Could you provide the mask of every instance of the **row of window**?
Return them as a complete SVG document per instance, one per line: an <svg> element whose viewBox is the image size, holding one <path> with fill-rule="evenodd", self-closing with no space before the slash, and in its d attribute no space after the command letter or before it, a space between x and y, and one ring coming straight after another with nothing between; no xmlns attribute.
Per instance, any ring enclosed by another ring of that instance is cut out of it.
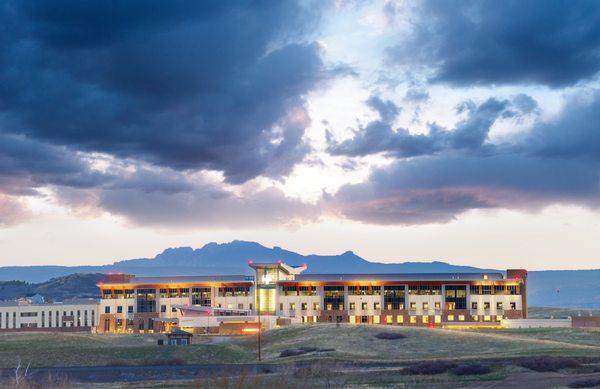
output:
<svg viewBox="0 0 600 389"><path fill-rule="evenodd" d="M40 323L36 322L30 323L20 323L21 328L33 327L50 328L54 327L81 326L93 325L95 322L95 310L90 310L91 316L91 320L88 320L88 310L84 310L82 315L80 310L74 311L69 311L69 315L67 315L67 311L62 311L62 318L60 315L60 311L56 310L57 311L38 311L20 312L18 317L27 318L40 318ZM8 312L4 313L0 312L0 328L17 328L17 312Z"/></svg>
<svg viewBox="0 0 600 389"><path fill-rule="evenodd" d="M210 299L212 291L211 287L194 287L192 288L162 288L158 289L158 296L161 298L187 298L191 295L197 298ZM124 299L139 298L145 296L151 296L153 299L156 295L156 289L141 288L136 290L130 289L118 290L104 289L102 292L102 299ZM250 287L226 287L218 288L217 293L218 297L244 296L248 296L250 292Z"/></svg>
<svg viewBox="0 0 600 389"><path fill-rule="evenodd" d="M335 305L331 303L325 303L326 310L334 310L336 306L340 310L344 310L345 308L343 304ZM404 310L404 304L396 305L389 303L384 306L389 310L397 309ZM446 310L450 310L465 309L463 308L457 308L457 305L453 302L446 302ZM308 310L308 303L302 302L299 308L303 311ZM429 302L422 302L421 306L423 310L428 310L430 306ZM367 310L369 305L366 301L365 302L360 303L360 309ZM410 310L417 310L417 302L411 302L409 306ZM356 303L350 301L348 309L351 310L356 310ZM297 310L297 304L293 302L289 304L289 310ZM379 302L373 302L373 309L378 310L382 307ZM516 302L510 302L509 309L512 310L516 310L517 308ZM441 309L441 302L434 302L433 307L437 310ZM504 308L502 302L497 302L495 307L499 310ZM483 309L490 309L490 302L483 302ZM470 307L475 310L476 310L478 306L477 302L473 302ZM313 303L313 310L319 310L319 303ZM280 302L280 310L284 311L284 304Z"/></svg>

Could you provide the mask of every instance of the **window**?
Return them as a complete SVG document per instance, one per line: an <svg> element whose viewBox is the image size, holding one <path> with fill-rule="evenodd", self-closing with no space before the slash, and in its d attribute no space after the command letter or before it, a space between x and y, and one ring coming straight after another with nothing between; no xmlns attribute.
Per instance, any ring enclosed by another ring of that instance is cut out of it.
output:
<svg viewBox="0 0 600 389"><path fill-rule="evenodd" d="M485 295L491 295L492 293L492 286L490 285L483 285L482 288L482 294Z"/></svg>
<svg viewBox="0 0 600 389"><path fill-rule="evenodd" d="M211 288L207 287L192 287L192 304L195 305L207 306L207 307L211 306Z"/></svg>
<svg viewBox="0 0 600 389"><path fill-rule="evenodd" d="M155 312L156 310L155 308L156 304L155 297L156 289L141 289L137 289L137 312L141 313L150 312Z"/></svg>
<svg viewBox="0 0 600 389"><path fill-rule="evenodd" d="M484 302L484 309L489 310L490 308L490 302Z"/></svg>
<svg viewBox="0 0 600 389"><path fill-rule="evenodd" d="M345 298L344 297L344 286L338 285L326 285L323 287L324 293L324 303L329 310L335 307L342 310L344 309Z"/></svg>
<svg viewBox="0 0 600 389"><path fill-rule="evenodd" d="M368 309L367 304L368 303L365 302L361 303L361 308L362 310L366 310Z"/></svg>
<svg viewBox="0 0 600 389"><path fill-rule="evenodd" d="M393 324L393 315L386 315L386 324Z"/></svg>
<svg viewBox="0 0 600 389"><path fill-rule="evenodd" d="M409 295L415 295L419 293L419 289L417 285L409 285L408 290L409 288Z"/></svg>
<svg viewBox="0 0 600 389"><path fill-rule="evenodd" d="M496 309L497 308L498 310L502 310L503 308L503 303L501 302L497 302L496 306L497 305Z"/></svg>
<svg viewBox="0 0 600 389"><path fill-rule="evenodd" d="M110 314L110 306L105 306L105 314Z"/></svg>
<svg viewBox="0 0 600 389"><path fill-rule="evenodd" d="M445 295L446 305L447 309L458 309L460 310L467 309L466 292L467 285L445 285ZM448 306L450 305L454 306L451 308Z"/></svg>
<svg viewBox="0 0 600 389"><path fill-rule="evenodd" d="M282 311L284 310L283 303L280 303L279 310Z"/></svg>
<svg viewBox="0 0 600 389"><path fill-rule="evenodd" d="M415 316L410 316L410 320L409 318L411 324L416 324L417 320L417 317Z"/></svg>
<svg viewBox="0 0 600 389"><path fill-rule="evenodd" d="M434 304L434 308L437 309L441 309L441 303L439 302L435 302Z"/></svg>
<svg viewBox="0 0 600 389"><path fill-rule="evenodd" d="M454 321L455 319L454 315L453 314L449 314L448 316L447 314L447 320L450 321Z"/></svg>
<svg viewBox="0 0 600 389"><path fill-rule="evenodd" d="M122 313L123 311L123 306L119 306L121 305L117 306L117 313Z"/></svg>
<svg viewBox="0 0 600 389"><path fill-rule="evenodd" d="M397 318L397 324L403 324L404 322L404 316L402 315L397 315L396 320Z"/></svg>
<svg viewBox="0 0 600 389"><path fill-rule="evenodd" d="M472 308L470 309L477 310L477 302L472 302L471 307Z"/></svg>
<svg viewBox="0 0 600 389"><path fill-rule="evenodd" d="M441 315L435 315L434 320L435 323L437 324L441 323Z"/></svg>
<svg viewBox="0 0 600 389"><path fill-rule="evenodd" d="M375 315L374 317L373 315L373 323L376 324L380 324L380 317L379 315Z"/></svg>
<svg viewBox="0 0 600 389"><path fill-rule="evenodd" d="M487 315L484 316L484 321L491 321L491 316Z"/></svg>
<svg viewBox="0 0 600 389"><path fill-rule="evenodd" d="M243 303L239 303L238 305L238 309L242 310L243 308L244 310L244 304Z"/></svg>
<svg viewBox="0 0 600 389"><path fill-rule="evenodd" d="M405 297L405 285L391 285L385 286L383 291L384 297L384 306L389 310L400 309L404 309Z"/></svg>
<svg viewBox="0 0 600 389"><path fill-rule="evenodd" d="M350 302L349 305L349 310L355 310L355 302Z"/></svg>
<svg viewBox="0 0 600 389"><path fill-rule="evenodd" d="M499 295L500 295L504 294L504 286L502 285L495 285L494 288L494 294Z"/></svg>
<svg viewBox="0 0 600 389"><path fill-rule="evenodd" d="M126 308L128 308L127 311L128 309L128 313L132 313L134 312L133 305L130 305Z"/></svg>
<svg viewBox="0 0 600 389"><path fill-rule="evenodd" d="M315 303L317 302L313 303L313 310L319 310L320 308L320 307L319 303Z"/></svg>
<svg viewBox="0 0 600 389"><path fill-rule="evenodd" d="M479 285L471 285L470 288L470 294L473 295L481 295L481 286Z"/></svg>
<svg viewBox="0 0 600 389"><path fill-rule="evenodd" d="M424 324L428 324L429 322L429 316L425 316L427 315L423 316L422 317L422 323Z"/></svg>
<svg viewBox="0 0 600 389"><path fill-rule="evenodd" d="M473 321L479 321L479 316L477 315L473 315L472 318Z"/></svg>
<svg viewBox="0 0 600 389"><path fill-rule="evenodd" d="M37 317L37 312L21 312L20 315L20 317Z"/></svg>
<svg viewBox="0 0 600 389"><path fill-rule="evenodd" d="M374 304L374 308L375 310L379 310L380 308L380 304L379 302L375 302Z"/></svg>
<svg viewBox="0 0 600 389"><path fill-rule="evenodd" d="M458 315L458 321L465 321L465 315Z"/></svg>
<svg viewBox="0 0 600 389"><path fill-rule="evenodd" d="M416 310L416 302L411 302L410 305L410 309L412 310Z"/></svg>
<svg viewBox="0 0 600 389"><path fill-rule="evenodd" d="M304 303L301 303L301 310L306 311L308 308L308 304L306 302L302 302Z"/></svg>
<svg viewBox="0 0 600 389"><path fill-rule="evenodd" d="M167 309L166 305L161 305L160 310L161 313L165 313L167 310Z"/></svg>
<svg viewBox="0 0 600 389"><path fill-rule="evenodd" d="M160 297L161 298L167 298L168 296L168 290L166 288L162 288L159 290L160 294L159 293Z"/></svg>
<svg viewBox="0 0 600 389"><path fill-rule="evenodd" d="M427 310L429 309L429 305L428 302L423 302L422 304L422 308L423 310Z"/></svg>
<svg viewBox="0 0 600 389"><path fill-rule="evenodd" d="M171 310L171 312L176 313L177 312L177 308L176 307L172 307Z"/></svg>
<svg viewBox="0 0 600 389"><path fill-rule="evenodd" d="M289 308L291 310L295 310L296 308L296 307L295 303L290 303Z"/></svg>
<svg viewBox="0 0 600 389"><path fill-rule="evenodd" d="M517 309L516 306L516 302L510 302L510 308L511 310L515 310Z"/></svg>

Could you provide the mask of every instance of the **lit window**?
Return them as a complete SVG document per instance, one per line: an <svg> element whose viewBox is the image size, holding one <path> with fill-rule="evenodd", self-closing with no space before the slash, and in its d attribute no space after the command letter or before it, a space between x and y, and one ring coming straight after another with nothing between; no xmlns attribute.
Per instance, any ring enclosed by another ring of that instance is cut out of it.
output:
<svg viewBox="0 0 600 389"><path fill-rule="evenodd" d="M350 302L349 305L349 309L351 310L355 310L355 302Z"/></svg>
<svg viewBox="0 0 600 389"><path fill-rule="evenodd" d="M411 302L410 305L410 309L415 310L416 310L416 302Z"/></svg>
<svg viewBox="0 0 600 389"><path fill-rule="evenodd" d="M422 316L422 323L425 324L429 323L429 316Z"/></svg>
<svg viewBox="0 0 600 389"><path fill-rule="evenodd" d="M436 324L441 323L441 316L439 315L435 315L434 320L434 321Z"/></svg>
<svg viewBox="0 0 600 389"><path fill-rule="evenodd" d="M351 324L355 324L356 322L356 316L352 315L350 316L349 317L349 323Z"/></svg>
<svg viewBox="0 0 600 389"><path fill-rule="evenodd" d="M373 323L376 324L380 324L380 317L379 315L375 315L374 317L373 315Z"/></svg>
<svg viewBox="0 0 600 389"><path fill-rule="evenodd" d="M487 315L484 316L484 321L491 321L491 316Z"/></svg>
<svg viewBox="0 0 600 389"><path fill-rule="evenodd" d="M447 316L447 320L450 321L454 321L454 316L455 315L451 314Z"/></svg>
<svg viewBox="0 0 600 389"><path fill-rule="evenodd" d="M320 308L319 303L313 303L313 310L319 310Z"/></svg>
<svg viewBox="0 0 600 389"><path fill-rule="evenodd" d="M333 307L331 303L327 303L326 306L326 310L330 311L334 308Z"/></svg>
<svg viewBox="0 0 600 389"><path fill-rule="evenodd" d="M404 322L404 316L402 315L397 315L397 324L403 324Z"/></svg>
<svg viewBox="0 0 600 389"><path fill-rule="evenodd" d="M386 324L393 324L393 316L391 315L386 315Z"/></svg>
<svg viewBox="0 0 600 389"><path fill-rule="evenodd" d="M415 316L410 316L410 323L412 324L416 324L417 320L417 317Z"/></svg>
<svg viewBox="0 0 600 389"><path fill-rule="evenodd" d="M478 315L473 315L472 318L473 321L479 321L479 319Z"/></svg>
<svg viewBox="0 0 600 389"><path fill-rule="evenodd" d="M423 302L422 304L423 310L428 310L429 307L428 302Z"/></svg>
<svg viewBox="0 0 600 389"><path fill-rule="evenodd" d="M374 309L376 310L380 309L380 304L379 302L375 302L374 305Z"/></svg>
<svg viewBox="0 0 600 389"><path fill-rule="evenodd" d="M362 310L366 310L368 309L367 304L368 303L365 302L361 303L361 308Z"/></svg>
<svg viewBox="0 0 600 389"><path fill-rule="evenodd" d="M295 310L296 308L296 307L295 303L290 303L290 310Z"/></svg>
<svg viewBox="0 0 600 389"><path fill-rule="evenodd" d="M441 307L441 303L439 302L435 302L434 305L435 303L434 308L436 309L440 309Z"/></svg>
<svg viewBox="0 0 600 389"><path fill-rule="evenodd" d="M458 315L458 321L465 321L465 316L463 315Z"/></svg>

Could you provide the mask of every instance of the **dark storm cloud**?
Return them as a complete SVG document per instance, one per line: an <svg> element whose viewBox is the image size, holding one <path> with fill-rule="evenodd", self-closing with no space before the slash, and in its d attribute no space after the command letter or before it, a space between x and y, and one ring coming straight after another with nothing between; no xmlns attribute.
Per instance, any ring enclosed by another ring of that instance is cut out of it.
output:
<svg viewBox="0 0 600 389"><path fill-rule="evenodd" d="M433 71L432 81L464 86L476 84L540 84L556 87L566 86L594 77L600 69L600 3L596 1L578 1L562 0L549 2L544 0L518 1L451 1L429 0L421 3L414 21L414 28L406 39L389 49L390 62L402 65L421 66Z"/></svg>
<svg viewBox="0 0 600 389"><path fill-rule="evenodd" d="M388 166L376 169L364 183L343 186L328 202L330 207L349 219L378 224L418 224L450 221L460 214L471 209L496 208L535 210L551 204L577 204L594 208L600 206L600 137L597 124L600 120L600 92L580 99L576 98L567 105L559 118L549 123L538 123L526 134L514 140L515 144L500 144L488 149L486 153L463 153L453 149L447 149L437 154L408 159L399 159Z"/></svg>
<svg viewBox="0 0 600 389"><path fill-rule="evenodd" d="M5 135L0 132L0 192L16 194L35 194L35 189L41 187L49 185L60 185L83 188L94 187L105 183L110 179L106 175L90 169L88 163L79 156L65 148L46 144L22 136L10 135Z"/></svg>
<svg viewBox="0 0 600 389"><path fill-rule="evenodd" d="M2 4L0 11L3 50L0 54L0 109L3 131L86 152L100 152L180 170L208 169L222 171L229 182L240 183L260 175L280 177L289 173L293 166L304 158L309 149L303 140L304 129L310 124L303 97L320 82L329 78L341 70L326 68L321 60L319 45L303 40L303 33L317 24L322 8L319 3L299 5L294 2L173 2L165 3L141 1L123 2L63 1L43 2L15 1Z"/></svg>
<svg viewBox="0 0 600 389"><path fill-rule="evenodd" d="M508 101L491 98L478 105L469 100L458 107L459 111L468 113L467 118L459 122L454 129L449 131L434 124L430 125L429 134L412 134L405 128L392 129L394 116L380 113L380 119L371 122L357 131L352 138L338 143L329 138L328 151L333 155L340 155L356 157L377 153L384 153L389 156L400 158L412 157L433 154L449 149L479 151L484 145L491 127L499 118L512 115L523 114L517 106L518 113L508 110L513 105ZM372 101L382 101L378 98L371 97L367 103L373 108ZM522 102L528 112L531 112L531 107Z"/></svg>
<svg viewBox="0 0 600 389"><path fill-rule="evenodd" d="M292 225L300 222L315 221L319 216L319 207L287 198L282 191L272 188L239 196L223 190L216 186L205 183L196 186L194 190L169 194L158 192L141 192L139 188L101 191L96 199L99 207L113 214L124 216L131 222L138 225L162 227L203 227L236 229L241 228Z"/></svg>

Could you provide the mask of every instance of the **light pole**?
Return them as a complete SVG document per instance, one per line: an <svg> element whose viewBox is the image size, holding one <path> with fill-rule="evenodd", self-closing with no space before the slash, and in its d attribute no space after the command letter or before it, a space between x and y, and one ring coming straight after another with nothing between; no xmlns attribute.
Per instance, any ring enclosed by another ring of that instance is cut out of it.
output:
<svg viewBox="0 0 600 389"><path fill-rule="evenodd" d="M261 327L260 306L260 294L259 289L257 284L257 291L256 289L257 297L257 307L258 327L257 337L258 345L258 360L260 363L261 359Z"/></svg>

